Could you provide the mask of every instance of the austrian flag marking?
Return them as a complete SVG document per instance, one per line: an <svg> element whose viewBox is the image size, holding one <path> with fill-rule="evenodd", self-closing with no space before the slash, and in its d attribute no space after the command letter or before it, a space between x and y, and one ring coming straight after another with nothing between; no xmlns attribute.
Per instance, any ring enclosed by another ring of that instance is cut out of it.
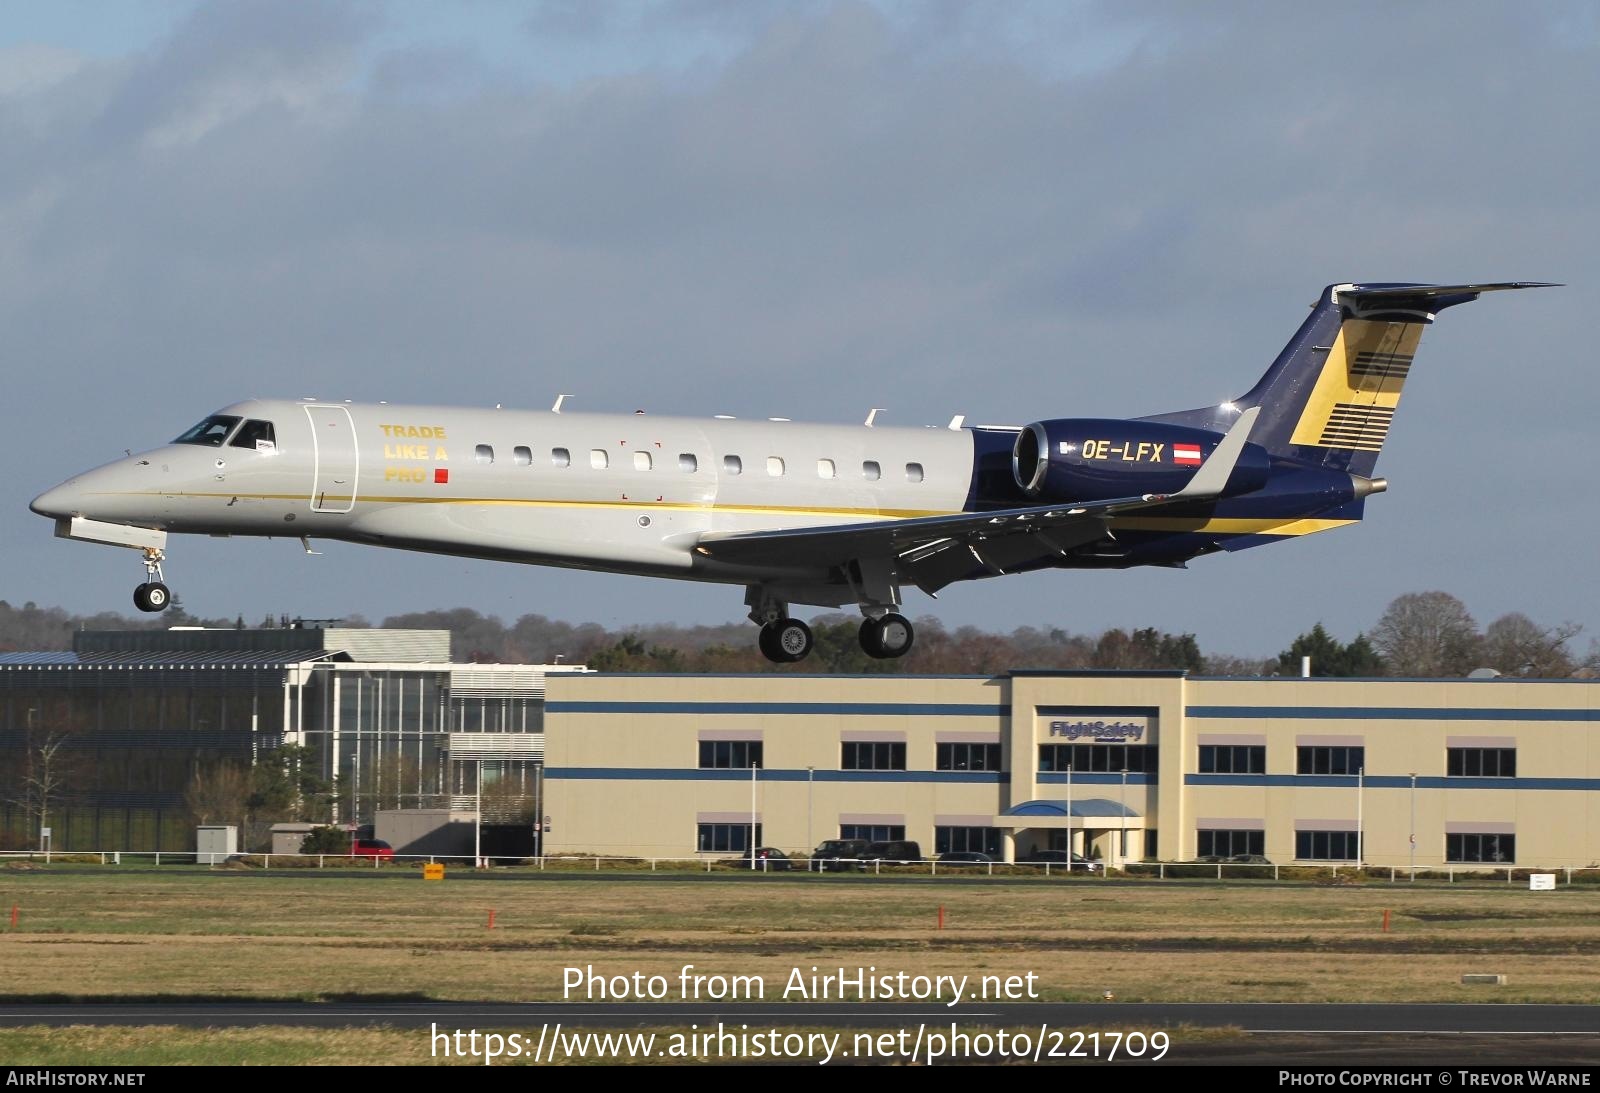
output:
<svg viewBox="0 0 1600 1093"><path fill-rule="evenodd" d="M1172 449L1175 463L1179 465L1199 465L1202 461L1200 447L1196 444L1175 443Z"/></svg>

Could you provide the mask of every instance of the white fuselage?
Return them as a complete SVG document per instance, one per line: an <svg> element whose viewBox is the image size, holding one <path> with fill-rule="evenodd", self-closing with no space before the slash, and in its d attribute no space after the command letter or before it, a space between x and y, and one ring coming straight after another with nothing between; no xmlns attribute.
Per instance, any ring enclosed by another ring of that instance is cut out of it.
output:
<svg viewBox="0 0 1600 1093"><path fill-rule="evenodd" d="M711 564L693 550L703 535L868 522L962 511L972 486L974 444L968 430L822 425L760 421L276 400L249 400L217 413L271 424L275 442L251 447L172 444L84 473L36 501L35 508L178 532L324 538L527 563L744 583L771 578L823 579L799 560L793 569L765 573Z"/></svg>

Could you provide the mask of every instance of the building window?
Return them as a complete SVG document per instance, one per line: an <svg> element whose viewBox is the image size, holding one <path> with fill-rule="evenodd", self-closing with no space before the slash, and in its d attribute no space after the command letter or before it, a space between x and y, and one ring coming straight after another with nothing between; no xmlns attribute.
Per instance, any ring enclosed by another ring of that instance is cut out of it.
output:
<svg viewBox="0 0 1600 1093"><path fill-rule="evenodd" d="M902 825L840 824L840 839L859 839L871 842L880 842L904 840L906 828Z"/></svg>
<svg viewBox="0 0 1600 1093"><path fill-rule="evenodd" d="M831 459L823 458L819 458L816 465L818 477L822 479L832 479L836 477L836 467L835 462Z"/></svg>
<svg viewBox="0 0 1600 1093"><path fill-rule="evenodd" d="M1265 745L1200 745L1198 772L1204 774L1266 774Z"/></svg>
<svg viewBox="0 0 1600 1093"><path fill-rule="evenodd" d="M905 468L906 478L908 482L915 483L921 483L924 479L924 472L922 464L913 462L906 464Z"/></svg>
<svg viewBox="0 0 1600 1093"><path fill-rule="evenodd" d="M1077 745L1044 744L1039 747L1039 769L1043 772L1063 772L1069 769L1076 773L1119 773L1125 769L1129 772L1155 775L1158 771L1158 747L1153 745Z"/></svg>
<svg viewBox="0 0 1600 1093"><path fill-rule="evenodd" d="M1356 861L1360 859L1360 849L1358 833L1351 831L1301 831L1296 833L1296 858L1302 860L1339 861Z"/></svg>
<svg viewBox="0 0 1600 1093"><path fill-rule="evenodd" d="M863 478L868 481L878 481L881 477L881 467L878 461L869 460L863 462L862 467Z"/></svg>
<svg viewBox="0 0 1600 1093"><path fill-rule="evenodd" d="M532 459L531 449L526 446L517 446L513 448L514 463L519 466L527 466L531 465Z"/></svg>
<svg viewBox="0 0 1600 1093"><path fill-rule="evenodd" d="M906 744L902 742L862 742L852 741L842 743L841 770L906 770Z"/></svg>
<svg viewBox="0 0 1600 1093"><path fill-rule="evenodd" d="M633 454L633 465L635 470L640 471L648 471L652 469L653 462L651 454L645 451L635 451Z"/></svg>
<svg viewBox="0 0 1600 1093"><path fill-rule="evenodd" d="M727 455L723 457L723 472L730 475L738 475L742 473L742 458L736 455Z"/></svg>
<svg viewBox="0 0 1600 1093"><path fill-rule="evenodd" d="M704 769L745 769L763 767L763 741L699 741L699 768Z"/></svg>
<svg viewBox="0 0 1600 1093"><path fill-rule="evenodd" d="M1159 859L1158 848L1159 841L1157 829L1146 829L1144 842L1145 846L1143 857L1145 861L1154 861Z"/></svg>
<svg viewBox="0 0 1600 1093"><path fill-rule="evenodd" d="M562 468L570 466L571 459L569 449L562 447L552 448L552 463L555 467Z"/></svg>
<svg viewBox="0 0 1600 1093"><path fill-rule="evenodd" d="M475 447L475 457L477 462L481 464L492 464L494 461L494 451L492 445L480 444Z"/></svg>
<svg viewBox="0 0 1600 1093"><path fill-rule="evenodd" d="M1000 854L1001 831L997 828L981 827L937 826L935 830L935 852L939 854L962 852L979 852L998 858Z"/></svg>
<svg viewBox="0 0 1600 1093"><path fill-rule="evenodd" d="M1211 857L1229 858L1240 855L1264 855L1264 830L1199 830L1197 842L1197 856L1202 858Z"/></svg>
<svg viewBox="0 0 1600 1093"><path fill-rule="evenodd" d="M1516 776L1516 750L1512 748L1447 748L1447 775L1458 777L1487 777L1512 778Z"/></svg>
<svg viewBox="0 0 1600 1093"><path fill-rule="evenodd" d="M1446 837L1445 861L1453 863L1510 863L1515 861L1515 834L1468 834L1448 833Z"/></svg>
<svg viewBox="0 0 1600 1093"><path fill-rule="evenodd" d="M751 824L746 823L703 823L698 825L697 844L699 852L746 852L750 847ZM762 843L762 824L755 825L755 838L757 847Z"/></svg>
<svg viewBox="0 0 1600 1093"><path fill-rule="evenodd" d="M678 465L681 472L688 473L695 473L698 468L698 461L696 455L692 453L680 453L678 457Z"/></svg>
<svg viewBox="0 0 1600 1093"><path fill-rule="evenodd" d="M1299 746L1297 750L1297 775L1355 775L1364 770L1364 746Z"/></svg>
<svg viewBox="0 0 1600 1093"><path fill-rule="evenodd" d="M784 475L785 471L785 462L781 457L773 456L768 456L766 462L767 473L771 476L776 477Z"/></svg>
<svg viewBox="0 0 1600 1093"><path fill-rule="evenodd" d="M1001 745L997 743L937 743L936 748L936 769L943 771L973 770L978 771L1001 771Z"/></svg>

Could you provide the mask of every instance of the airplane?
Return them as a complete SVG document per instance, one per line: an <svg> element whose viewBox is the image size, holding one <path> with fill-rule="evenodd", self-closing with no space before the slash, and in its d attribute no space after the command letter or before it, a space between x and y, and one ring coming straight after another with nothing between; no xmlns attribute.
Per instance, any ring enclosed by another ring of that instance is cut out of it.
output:
<svg viewBox="0 0 1600 1093"><path fill-rule="evenodd" d="M211 413L167 444L77 475L33 499L31 510L55 521L56 536L140 550L147 574L133 598L140 610L159 613L171 602L162 567L169 534L243 535L333 540L485 559L741 585L762 653L773 662L798 662L812 650L812 631L789 613L791 604L860 608L860 644L873 658L897 658L911 651L915 631L900 609L907 585L933 595L951 583L1049 568L1178 567L1216 551L1236 551L1352 524L1388 482L1372 475L1424 328L1443 310L1496 291L1552 286L1538 281L1478 284L1335 284L1322 290L1304 322L1249 393L1219 405L1132 419L1058 418L1020 426L879 427L872 412L862 426L564 412L564 395L542 412L328 401L250 399Z"/></svg>

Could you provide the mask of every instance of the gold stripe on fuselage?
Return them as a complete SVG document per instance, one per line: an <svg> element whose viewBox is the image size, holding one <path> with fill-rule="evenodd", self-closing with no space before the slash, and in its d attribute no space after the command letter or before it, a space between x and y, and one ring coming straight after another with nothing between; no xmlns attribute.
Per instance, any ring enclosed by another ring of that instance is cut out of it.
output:
<svg viewBox="0 0 1600 1093"><path fill-rule="evenodd" d="M685 502L559 500L545 499L378 496L357 498L358 503L391 504L441 504L603 509L667 509L727 515L842 517L871 520L890 520L951 515L968 515L964 511L833 509L797 506L710 505ZM1209 518L1197 517L1123 516L1110 519L1113 530L1249 535L1299 536L1338 528L1358 522L1350 519ZM268 501L306 501L303 494L261 494L208 492L180 494L187 497L234 498Z"/></svg>

